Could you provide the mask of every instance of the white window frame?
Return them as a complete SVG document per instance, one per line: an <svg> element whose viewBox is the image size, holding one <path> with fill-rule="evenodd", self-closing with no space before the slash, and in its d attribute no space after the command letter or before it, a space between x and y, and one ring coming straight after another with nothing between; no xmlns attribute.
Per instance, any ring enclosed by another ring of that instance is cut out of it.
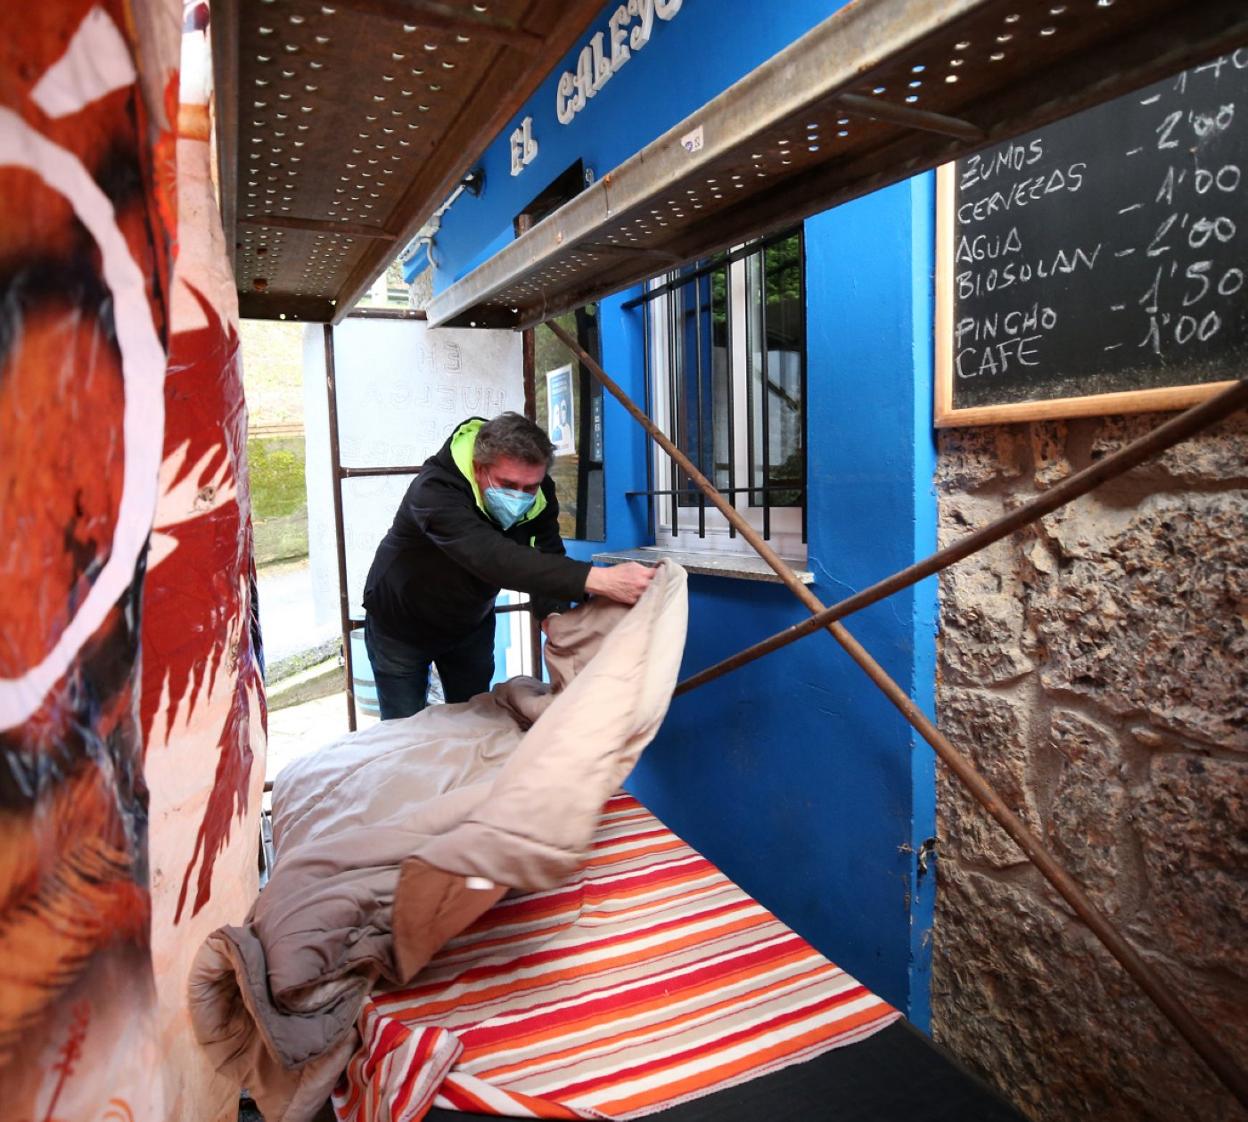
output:
<svg viewBox="0 0 1248 1122"><path fill-rule="evenodd" d="M733 455L737 486L747 485L750 478L748 379L750 375L747 322L747 256L728 262L728 288L731 319L729 369L735 417ZM738 535L732 536L726 517L708 503L705 513L705 537L698 536L699 512L697 506L680 508L677 533L671 532L672 495L655 495L655 547L675 551L755 555L753 548ZM650 298L650 327L648 339L652 420L668 436L674 433L668 339L676 294L674 290ZM774 507L770 507L770 545L784 558L805 564L808 549L802 538L803 509L796 507ZM669 456L653 444L653 475L655 491L668 492L677 484ZM750 504L750 492L744 491L734 496L725 496L756 530L763 532L763 507ZM649 282L650 289L658 288L676 278L670 275ZM809 501L804 491L802 502Z"/></svg>

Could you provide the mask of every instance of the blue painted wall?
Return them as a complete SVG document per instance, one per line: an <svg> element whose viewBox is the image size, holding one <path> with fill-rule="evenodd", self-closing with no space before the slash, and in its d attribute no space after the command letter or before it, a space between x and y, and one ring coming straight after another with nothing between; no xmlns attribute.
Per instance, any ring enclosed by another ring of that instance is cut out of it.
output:
<svg viewBox="0 0 1248 1122"><path fill-rule="evenodd" d="M631 785L644 801L773 910L833 958L926 1026L928 986L927 933L931 924L932 878L917 879L912 851L935 829L931 752L830 636L815 635L677 701ZM928 405L930 394L931 185L926 178L889 189L806 222L808 382L809 560L816 595L829 604L930 552L934 538L933 453ZM697 670L803 617L804 611L783 588L695 576L685 671ZM932 711L935 593L927 587L900 594L846 621L851 632L917 701Z"/></svg>
<svg viewBox="0 0 1248 1122"><path fill-rule="evenodd" d="M565 127L556 119L556 87L563 70L575 70L579 49L597 30L604 30L617 2L607 3L584 37L557 67L484 155L485 187L479 199L463 194L443 217L434 252L434 292L443 290L512 240L512 218L578 158L601 176L831 14L842 4L825 0L784 0L780 3L760 3L756 0L686 0L670 22L655 18L650 41L618 70L603 89ZM517 177L510 176L509 135L526 115L533 118L532 130L539 147L537 158Z"/></svg>
<svg viewBox="0 0 1248 1122"><path fill-rule="evenodd" d="M809 940L925 1027L928 1019L928 944L934 875L917 878L913 853L934 830L934 778L931 751L829 636L815 635L675 702L667 720L629 785L664 819ZM809 567L816 573L815 593L830 603L931 551L934 546L933 448L930 424L934 189L926 176L818 216L805 224L808 366ZM672 23L656 22L652 38L566 128L555 121L555 85L568 57L485 155L486 187L480 200L462 196L445 218L435 247L435 289L443 289L511 240L511 218L577 157L601 175L825 17L837 6L800 0L772 6L737 0L688 0ZM694 576L684 673L693 672L803 617L804 611L781 586ZM935 590L931 581L848 620L849 629L929 713L934 693ZM647 451L639 427L609 397L606 403L607 549L647 543L647 506L623 492L645 486ZM636 401L644 397L641 311L622 309L629 292L602 302L603 363ZM540 156L519 177L509 176L508 132L526 113L533 116ZM569 553L585 558L604 548L601 543L569 543ZM604 28L612 3L590 30Z"/></svg>

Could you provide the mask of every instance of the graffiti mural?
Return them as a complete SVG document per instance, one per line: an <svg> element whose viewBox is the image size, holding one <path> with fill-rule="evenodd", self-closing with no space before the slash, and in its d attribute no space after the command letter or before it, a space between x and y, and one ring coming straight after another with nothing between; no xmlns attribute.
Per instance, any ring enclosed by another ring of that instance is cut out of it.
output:
<svg viewBox="0 0 1248 1122"><path fill-rule="evenodd" d="M146 789L138 713L141 592L160 459L173 235L170 115L177 65L157 20L116 3L51 5L37 15L10 5L0 19L0 236L3 240L0 313L0 576L7 591L0 654L0 884L0 1061L8 1111L16 1118L162 1116L161 1084L153 1080L155 991L150 959Z"/></svg>
<svg viewBox="0 0 1248 1122"><path fill-rule="evenodd" d="M188 4L183 43L177 150L179 246L171 297L173 326L165 391L165 427L159 491L143 598L141 715L151 807L152 939L168 1117L203 1120L237 1116L238 1087L216 1075L193 1036L185 1008L186 978L194 955L208 932L244 917L257 892L257 834L264 765L264 703L254 611L254 572L246 452L247 428L237 327L237 306L210 175L209 62L206 3Z"/></svg>
<svg viewBox="0 0 1248 1122"><path fill-rule="evenodd" d="M200 1096L194 1117L214 1118L238 1088L212 1088L185 1030L181 944L197 947L196 924L214 927L240 917L254 893L254 838L263 750L263 700L251 623L251 554L244 455L245 424L232 305L206 166L206 132L178 109L178 58L182 5L168 0L50 0L42 5L0 5L0 581L6 592L0 631L0 1080L6 1118L38 1122L189 1118L177 1105L191 1089Z"/></svg>

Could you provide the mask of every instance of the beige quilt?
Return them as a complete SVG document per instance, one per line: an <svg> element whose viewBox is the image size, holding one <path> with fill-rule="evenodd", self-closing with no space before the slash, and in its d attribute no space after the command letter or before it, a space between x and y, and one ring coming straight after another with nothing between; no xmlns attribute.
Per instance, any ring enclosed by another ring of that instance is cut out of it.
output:
<svg viewBox="0 0 1248 1122"><path fill-rule="evenodd" d="M545 654L552 684L517 677L463 704L435 706L411 718L380 723L291 764L278 777L273 795L275 871L241 927L221 927L206 940L191 972L189 999L196 1034L218 1068L250 1089L268 1122L304 1122L316 1114L358 1043L354 1025L361 1003L378 984L408 984L434 952L511 889L534 891L557 885L581 867L603 804L618 789L664 718L679 669L687 622L686 574L665 561L641 600L632 609L599 599L552 619Z"/></svg>

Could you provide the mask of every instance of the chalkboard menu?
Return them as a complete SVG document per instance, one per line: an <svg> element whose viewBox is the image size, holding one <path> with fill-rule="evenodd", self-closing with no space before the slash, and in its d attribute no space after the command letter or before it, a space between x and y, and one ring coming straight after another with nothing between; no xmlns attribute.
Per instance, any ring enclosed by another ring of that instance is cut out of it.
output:
<svg viewBox="0 0 1248 1122"><path fill-rule="evenodd" d="M1184 407L1210 394L1217 384L1248 375L1248 55L1247 47L1145 89L941 168L938 193L937 336L937 425L953 425Z"/></svg>

